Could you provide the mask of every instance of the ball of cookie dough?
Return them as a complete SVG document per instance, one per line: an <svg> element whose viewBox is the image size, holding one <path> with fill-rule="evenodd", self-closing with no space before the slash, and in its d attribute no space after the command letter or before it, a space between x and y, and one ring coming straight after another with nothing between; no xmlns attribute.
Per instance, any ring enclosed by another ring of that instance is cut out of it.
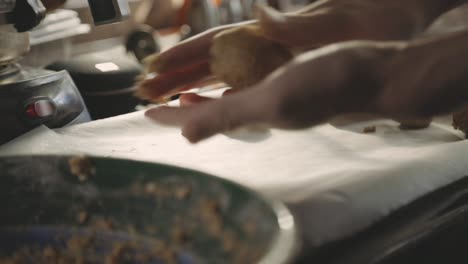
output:
<svg viewBox="0 0 468 264"><path fill-rule="evenodd" d="M256 26L245 26L224 31L215 36L211 50L211 70L213 74L233 88L243 88L254 85L262 80L275 70L289 61L293 57L290 51L285 47L262 36L260 28Z"/></svg>

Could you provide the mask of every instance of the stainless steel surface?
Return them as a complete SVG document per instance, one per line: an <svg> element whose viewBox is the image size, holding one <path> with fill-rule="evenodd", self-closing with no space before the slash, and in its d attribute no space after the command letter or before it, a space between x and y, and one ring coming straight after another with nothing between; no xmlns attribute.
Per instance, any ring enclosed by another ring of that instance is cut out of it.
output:
<svg viewBox="0 0 468 264"><path fill-rule="evenodd" d="M0 28L0 65L8 64L16 60L26 53L29 49L29 33L17 33L12 25L2 25Z"/></svg>
<svg viewBox="0 0 468 264"><path fill-rule="evenodd" d="M0 86L8 85L14 83L20 83L31 80L40 78L49 75L51 75L51 72L45 72L44 70L40 69L30 68L22 69L16 64L10 64L12 65L8 65L8 67L13 67L17 69L18 70L17 74L10 74L9 77L1 77L1 74L0 77Z"/></svg>
<svg viewBox="0 0 468 264"><path fill-rule="evenodd" d="M12 63L11 64L1 65L0 66L0 85L2 85L2 83L10 82L18 78L18 76L21 70L21 68L18 64Z"/></svg>

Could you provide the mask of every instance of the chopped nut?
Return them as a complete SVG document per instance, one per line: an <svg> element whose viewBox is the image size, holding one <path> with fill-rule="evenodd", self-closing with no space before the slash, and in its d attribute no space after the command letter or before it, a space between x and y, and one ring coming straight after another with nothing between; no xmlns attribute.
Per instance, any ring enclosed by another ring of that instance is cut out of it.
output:
<svg viewBox="0 0 468 264"><path fill-rule="evenodd" d="M188 186L178 186L175 190L174 195L175 193L175 197L179 200L185 200L189 198L191 194L191 188Z"/></svg>
<svg viewBox="0 0 468 264"><path fill-rule="evenodd" d="M368 126L363 129L363 133L375 133L376 131L376 126Z"/></svg>
<svg viewBox="0 0 468 264"><path fill-rule="evenodd" d="M92 163L90 159L86 157L76 156L78 157L73 157L69 159L69 163L70 169L72 174L78 177L79 181L83 182L88 180L90 177L95 175L96 174L96 170Z"/></svg>
<svg viewBox="0 0 468 264"><path fill-rule="evenodd" d="M81 211L78 215L78 222L80 225L84 224L88 221L89 217L89 214L85 211Z"/></svg>

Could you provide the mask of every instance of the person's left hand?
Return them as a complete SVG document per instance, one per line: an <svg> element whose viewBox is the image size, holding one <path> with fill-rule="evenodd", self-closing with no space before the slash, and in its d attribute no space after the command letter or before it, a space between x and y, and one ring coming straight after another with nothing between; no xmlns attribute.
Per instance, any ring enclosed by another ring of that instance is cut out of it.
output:
<svg viewBox="0 0 468 264"><path fill-rule="evenodd" d="M181 96L182 108L160 107L148 110L145 115L153 120L164 124L182 127L182 133L190 142L197 142L218 133L225 132L248 125L260 124L278 128L291 129L303 128L319 124L334 116L344 113L355 112L373 112L377 111L373 101L374 97L379 94L380 84L380 68L400 47L399 43L382 44L375 42L347 42L349 43L334 44L318 50L309 52L297 57L290 63L276 71L263 81L255 86L216 100L202 99L205 101L194 104L183 104L191 99ZM186 96L197 96L189 94Z"/></svg>

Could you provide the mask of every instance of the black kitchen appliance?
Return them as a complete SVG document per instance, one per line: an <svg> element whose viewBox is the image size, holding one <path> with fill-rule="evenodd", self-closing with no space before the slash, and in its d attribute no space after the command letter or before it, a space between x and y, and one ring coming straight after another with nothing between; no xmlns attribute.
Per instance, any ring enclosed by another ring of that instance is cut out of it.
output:
<svg viewBox="0 0 468 264"><path fill-rule="evenodd" d="M56 71L66 70L70 75L74 81L84 99L86 105L93 120L106 118L135 111L136 107L141 101L134 95L136 89L135 84L137 77L143 73L143 67L135 59L127 55L123 49L110 50L100 51L77 56L69 60L59 61L47 66L47 68Z"/></svg>
<svg viewBox="0 0 468 264"><path fill-rule="evenodd" d="M0 116L4 125L0 132L0 145L40 125L45 125L51 128L55 128L85 122L90 120L88 112L81 96L74 83L66 71L53 71L24 67L18 63L20 59L29 49L29 36L27 31L38 25L48 12L40 0L1 0L0 5ZM97 25L121 21L130 15L127 0L88 0L94 20Z"/></svg>

